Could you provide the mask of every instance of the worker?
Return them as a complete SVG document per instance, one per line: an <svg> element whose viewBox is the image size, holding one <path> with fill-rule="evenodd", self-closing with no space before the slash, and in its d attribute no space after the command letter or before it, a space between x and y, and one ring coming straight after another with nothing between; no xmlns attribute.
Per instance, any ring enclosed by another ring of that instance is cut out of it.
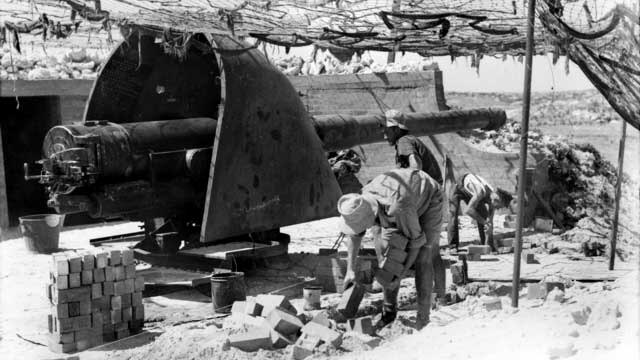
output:
<svg viewBox="0 0 640 360"><path fill-rule="evenodd" d="M441 185L443 184L443 179L441 170L435 157L428 148L421 140L414 136L409 134L409 130L406 124L406 115L396 109L392 109L385 112L386 123L384 129L384 136L391 146L395 147L396 153L395 160L398 167L405 168L410 168L422 170L434 179Z"/></svg>
<svg viewBox="0 0 640 360"><path fill-rule="evenodd" d="M399 289L399 281L415 263L415 279L418 296L418 313L416 325L419 329L428 324L435 271L436 293L444 298L445 292L445 275L444 266L439 253L439 240L442 223L443 197L440 185L424 171L412 169L394 169L376 177L362 189L362 194L345 194L338 200L338 210L341 216L341 232L346 235L348 251L347 270L344 281L345 289L355 281L355 270L360 244L366 230L371 228L377 254L380 259L388 244L382 244L381 229L396 228L410 241L407 247L408 256L405 261L402 276L387 287L383 286L384 298L382 317L375 325L379 329L394 321L397 315L397 300Z"/></svg>
<svg viewBox="0 0 640 360"><path fill-rule="evenodd" d="M449 193L449 211L450 217L447 230L448 236L449 246L458 250L459 242L459 221L458 217L461 200L467 202L467 207L464 214L469 216L476 221L481 244L490 246L495 253L497 249L493 239L493 219L495 210L501 208L508 206L513 197L506 191L499 188L495 189L483 178L475 174L467 173L458 179L454 186L451 187Z"/></svg>

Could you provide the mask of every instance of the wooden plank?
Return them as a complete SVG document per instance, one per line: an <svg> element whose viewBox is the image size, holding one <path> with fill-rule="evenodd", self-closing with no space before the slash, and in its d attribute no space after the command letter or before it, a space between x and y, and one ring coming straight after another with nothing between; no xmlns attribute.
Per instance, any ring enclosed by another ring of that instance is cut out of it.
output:
<svg viewBox="0 0 640 360"><path fill-rule="evenodd" d="M3 149L2 140L2 126L0 122L0 229L7 229L9 226L9 222L8 203L6 189L7 189L6 184L5 174Z"/></svg>
<svg viewBox="0 0 640 360"><path fill-rule="evenodd" d="M377 89L396 89L415 88L429 86L431 81L438 83L438 77L435 71L425 71L423 72L400 73L364 74L334 75L308 76L289 76L288 78L296 90L303 92L310 90L339 90L343 91L348 90Z"/></svg>
<svg viewBox="0 0 640 360"><path fill-rule="evenodd" d="M287 246L274 242L270 245L257 243L245 242L235 242L231 243L218 245L214 245L192 249L182 250L178 252L179 255L183 255L200 257L212 259L229 260L235 257L250 256L255 256L264 257L273 256L281 253L286 252Z"/></svg>
<svg viewBox="0 0 640 360"><path fill-rule="evenodd" d="M94 80L38 80L36 81L22 80L11 81L5 80L0 82L0 97L31 96L88 96L93 85Z"/></svg>

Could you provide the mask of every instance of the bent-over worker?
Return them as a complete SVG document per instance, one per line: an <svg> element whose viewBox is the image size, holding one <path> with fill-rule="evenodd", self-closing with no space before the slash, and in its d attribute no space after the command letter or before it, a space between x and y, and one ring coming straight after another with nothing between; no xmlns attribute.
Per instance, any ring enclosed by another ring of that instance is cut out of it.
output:
<svg viewBox="0 0 640 360"><path fill-rule="evenodd" d="M392 109L385 112L386 124L384 131L385 138L391 146L395 147L396 153L395 157L396 165L401 168L411 168L424 171L441 185L443 184L443 179L441 170L435 157L428 148L421 140L414 136L409 134L409 129L406 124L406 117L402 112Z"/></svg>
<svg viewBox="0 0 640 360"><path fill-rule="evenodd" d="M493 219L495 210L504 207L508 206L511 201L512 197L507 191L499 188L495 189L483 178L475 174L467 173L458 179L455 186L452 186L449 193L449 211L450 217L447 230L449 245L457 249L459 245L459 222L458 215L460 207L460 201L464 201L468 204L464 214L470 216L477 224L481 245L489 244L493 251L497 251L493 238Z"/></svg>
<svg viewBox="0 0 640 360"><path fill-rule="evenodd" d="M355 267L362 238L367 229L371 227L377 255L380 259L386 248L387 244L382 243L381 228L396 228L410 240L407 246L408 255L403 265L403 277L415 263L415 279L418 296L418 306L417 327L421 328L428 324L435 271L436 275L436 292L444 298L445 287L444 266L439 253L439 240L442 223L443 197L440 185L423 171L412 169L394 169L376 177L364 187L361 194L346 194L338 200L338 209L341 215L341 231L347 235L348 257L345 288L355 281ZM395 280L386 289L383 285L384 299L382 316L375 326L380 328L394 321L397 315L397 300L399 289L399 280Z"/></svg>

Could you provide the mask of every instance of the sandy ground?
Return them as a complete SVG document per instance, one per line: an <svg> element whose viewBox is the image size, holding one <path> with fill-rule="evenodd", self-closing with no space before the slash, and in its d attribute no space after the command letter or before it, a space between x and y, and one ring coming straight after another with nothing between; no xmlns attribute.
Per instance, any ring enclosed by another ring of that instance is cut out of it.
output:
<svg viewBox="0 0 640 360"><path fill-rule="evenodd" d="M415 331L412 326L415 316L415 288L411 277L402 282L399 320L392 326L381 331L376 338L362 338L348 332L341 350L320 347L314 358L353 358L384 359L394 356L404 359L423 357L455 359L511 359L514 355L526 359L570 358L575 359L636 358L640 355L638 316L638 265L634 262L618 263L620 268L632 269L615 282L578 283L565 279L570 286L560 301L527 300L523 288L519 309L511 308L509 297L502 296L503 310L488 312L481 307L477 296L469 296L466 301L451 306L441 307L432 313L432 321L423 331ZM246 353L224 345L227 335L244 329L239 318L215 318L209 298L195 290L186 290L166 295L146 297L144 301L146 313L145 332L138 336L80 353L80 359L145 359L149 358L200 359L288 358L289 349ZM3 359L50 359L67 357L50 352L47 347L29 342L46 343L48 304L43 290L47 281L49 256L28 253L21 238L0 242L0 353ZM330 247L335 241L335 218L283 228L292 236L289 267L285 270L263 269L248 278L249 295L276 289L282 285L311 277L314 255L320 247ZM66 230L61 233L61 247L70 249L90 247L88 238L135 231L138 224L123 223L113 225ZM381 294L367 294L360 308L360 315L376 314L381 302ZM570 313L587 307L592 310L584 325L578 325ZM339 294L324 294L321 299L324 309L332 309L339 300ZM474 240L476 230L465 219L462 234L463 239ZM509 273L510 255L502 255L502 261ZM302 311L302 299L291 300Z"/></svg>

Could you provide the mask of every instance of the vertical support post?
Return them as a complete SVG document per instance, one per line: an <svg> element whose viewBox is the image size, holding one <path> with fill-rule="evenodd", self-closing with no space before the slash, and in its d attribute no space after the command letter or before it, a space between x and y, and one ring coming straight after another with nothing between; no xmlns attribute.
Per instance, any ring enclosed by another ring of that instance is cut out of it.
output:
<svg viewBox="0 0 640 360"><path fill-rule="evenodd" d="M395 46L394 44L394 50L388 53L387 64L394 63L397 50L398 50L399 46L397 43ZM401 5L401 0L393 0L393 2L391 10L392 12L396 12L400 11ZM391 33L395 35L396 31L397 30L393 30Z"/></svg>
<svg viewBox="0 0 640 360"><path fill-rule="evenodd" d="M2 126L0 121L0 237L3 229L9 229L8 199L7 198L7 190L5 174L4 160L2 138Z"/></svg>
<svg viewBox="0 0 640 360"><path fill-rule="evenodd" d="M623 175L624 155L625 151L626 129L626 122L623 118L622 123L622 133L619 145L618 174L616 185L615 200L615 207L611 235L611 240L609 266L609 270L614 270L614 266L616 253L616 246L618 230L619 215L621 195L621 188Z"/></svg>
<svg viewBox="0 0 640 360"><path fill-rule="evenodd" d="M525 202L524 200L526 181L526 168L529 119L531 96L532 59L535 46L534 39L535 5L535 0L529 0L525 68L525 72L523 96L523 106L521 132L520 147L520 158L517 195L518 203L516 226L516 233L514 253L514 261L512 287L512 307L518 307L518 302L520 279L520 270L524 213Z"/></svg>

